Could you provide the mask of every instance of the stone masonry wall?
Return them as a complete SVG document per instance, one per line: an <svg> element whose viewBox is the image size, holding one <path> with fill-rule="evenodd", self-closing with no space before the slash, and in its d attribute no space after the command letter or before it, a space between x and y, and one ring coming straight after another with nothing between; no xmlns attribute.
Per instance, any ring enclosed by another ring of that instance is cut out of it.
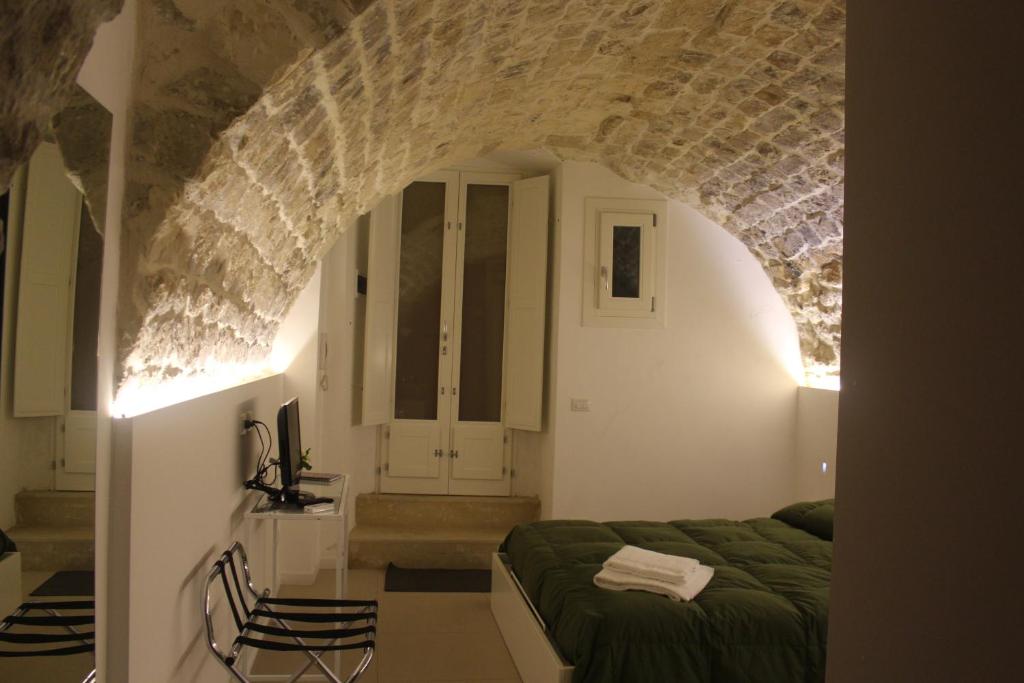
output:
<svg viewBox="0 0 1024 683"><path fill-rule="evenodd" d="M354 218L425 171L495 150L546 147L565 158L593 161L699 208L742 240L761 261L798 323L806 366L812 374L837 371L841 288L845 2L829 0L376 0L342 31L321 33L311 50L226 15L182 11L200 2L153 0L150 6L178 25L178 33L143 41L168 54L196 26L219 23L224 42L204 49L223 51L174 79L159 76L149 111L144 100L137 106L133 172L120 306L123 382L144 383L202 371L212 363L253 363L266 356L279 323L334 239ZM287 44L261 63L260 48L247 38ZM161 68L151 57L143 66L144 81Z"/></svg>
<svg viewBox="0 0 1024 683"><path fill-rule="evenodd" d="M120 12L124 0L16 0L0 4L0 191L6 190L16 169L29 159L49 125L52 117L67 104L74 92L76 77L91 47L96 30L100 24L111 19Z"/></svg>

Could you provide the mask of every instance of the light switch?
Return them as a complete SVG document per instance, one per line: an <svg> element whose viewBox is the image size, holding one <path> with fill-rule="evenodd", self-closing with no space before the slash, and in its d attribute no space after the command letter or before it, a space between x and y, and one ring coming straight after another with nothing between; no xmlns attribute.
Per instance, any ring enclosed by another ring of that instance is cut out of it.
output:
<svg viewBox="0 0 1024 683"><path fill-rule="evenodd" d="M590 412L590 403L589 399L583 398L571 398L571 411L576 412Z"/></svg>

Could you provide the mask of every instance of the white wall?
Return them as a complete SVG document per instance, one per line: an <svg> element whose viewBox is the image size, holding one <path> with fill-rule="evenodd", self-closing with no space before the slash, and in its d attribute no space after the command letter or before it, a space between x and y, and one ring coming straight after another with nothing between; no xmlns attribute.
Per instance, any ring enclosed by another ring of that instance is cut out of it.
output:
<svg viewBox="0 0 1024 683"><path fill-rule="evenodd" d="M322 439L325 470L350 474L352 494L350 504L354 506L355 494L375 491L376 443L377 427L359 427L362 395L362 352L366 297L358 294L356 288L357 271L366 274L368 221L361 219L338 239L323 261L321 328L326 335L327 349L325 369L326 389L322 391ZM324 533L324 559L327 564L334 556L333 544L336 534ZM354 523L354 508L350 512L350 523Z"/></svg>
<svg viewBox="0 0 1024 683"><path fill-rule="evenodd" d="M128 471L117 463L111 454L112 437L110 411L114 396L114 379L117 336L116 315L122 210L126 176L125 163L130 133L130 105L134 74L135 40L137 32L137 0L125 0L121 15L99 28L91 50L79 74L78 83L112 114L112 126L99 327L98 362L98 407L96 485L96 561L97 643L96 661L99 680L126 680L126 671L116 666L108 671L107 662L111 657L123 663L125 658L123 649L127 631L126 558L117 554L125 550L111 547L108 542L124 533L127 519ZM117 566L108 567L112 559Z"/></svg>
<svg viewBox="0 0 1024 683"><path fill-rule="evenodd" d="M798 391L797 418L797 500L816 500L834 497L835 488L839 391L801 387ZM823 472L822 463L826 466Z"/></svg>
<svg viewBox="0 0 1024 683"><path fill-rule="evenodd" d="M108 680L163 682L224 681L224 671L206 649L199 602L205 576L216 557L234 540L242 540L249 552L258 586L264 587L268 579L266 538L270 523L246 521L242 517L258 496L244 490L241 483L253 473L259 445L253 432L240 437L240 413L251 410L257 418L271 425L281 400L284 378L278 375L117 422L116 459L130 463L128 499L130 506L129 533L110 541L117 551L129 558L128 594L130 598L124 630L127 641L127 677Z"/></svg>
<svg viewBox="0 0 1024 683"><path fill-rule="evenodd" d="M626 182L600 165L567 161L557 175L559 193L554 256L556 260L552 341L556 355L549 361L550 422L534 457L540 458L542 499L551 495L544 512L550 516L607 519L663 519L710 516L744 517L767 514L795 499L796 391L801 364L795 323L757 261L739 241L689 207L670 200L667 248L667 329L618 329L581 326L584 197L663 198L650 188ZM591 413L569 412L570 397L591 399Z"/></svg>
<svg viewBox="0 0 1024 683"><path fill-rule="evenodd" d="M321 275L321 270L318 266L316 271L290 309L278 332L272 347L272 365L283 372L283 401L295 397L299 398L300 430L302 449L309 448L311 459L316 469L321 469L322 453L320 438L320 393L317 388L318 370L318 345ZM281 580L285 583L311 583L315 580L319 561L319 525L299 522L283 526L288 530L282 537L278 550ZM277 457L278 433L275 419L267 422L274 439L273 457Z"/></svg>

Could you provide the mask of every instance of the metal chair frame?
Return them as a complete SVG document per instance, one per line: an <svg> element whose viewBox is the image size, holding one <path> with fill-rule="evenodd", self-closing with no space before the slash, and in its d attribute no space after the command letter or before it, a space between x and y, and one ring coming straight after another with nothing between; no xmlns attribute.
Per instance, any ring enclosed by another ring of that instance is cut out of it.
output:
<svg viewBox="0 0 1024 683"><path fill-rule="evenodd" d="M78 630L77 626L95 626L95 601L77 601L33 602L22 603L15 612L0 621L0 642L19 644L50 645L78 641L80 645L60 646L50 649L22 650L0 650L1 657L64 656L95 651L95 632L83 632ZM9 632L13 626L61 627L67 630L66 634L47 632ZM89 614L63 615L57 610L90 610ZM96 683L96 670L92 669L81 683ZM48 616L33 616L30 612L43 612Z"/></svg>
<svg viewBox="0 0 1024 683"><path fill-rule="evenodd" d="M326 679L334 683L344 682L320 658L327 651L363 650L363 657L344 683L354 683L368 667L374 655L377 609L377 601L272 598L269 588L259 592L253 582L247 555L241 543L235 541L214 564L207 576L201 600L201 609L205 620L208 648L237 682L251 683L236 666L245 647L270 650L303 652L309 661L289 679L289 683L296 681L312 666L316 666ZM219 578L238 633L226 652L216 641L211 605L211 586ZM353 628L331 628L323 630L297 629L289 625L289 621L311 624L347 625L364 621L364 626ZM328 612L294 612L275 609L282 606L327 608ZM264 640L262 634L291 639L295 643ZM362 636L360 642L348 643L339 641ZM237 564L241 565L242 577L240 578ZM321 641L312 644L306 640ZM353 611L343 612L344 607Z"/></svg>

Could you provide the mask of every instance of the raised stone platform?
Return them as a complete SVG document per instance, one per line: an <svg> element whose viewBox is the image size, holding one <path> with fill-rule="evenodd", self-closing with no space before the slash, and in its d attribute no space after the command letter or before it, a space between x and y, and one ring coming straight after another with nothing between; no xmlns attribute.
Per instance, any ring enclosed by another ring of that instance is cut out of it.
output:
<svg viewBox="0 0 1024 683"><path fill-rule="evenodd" d="M94 566L95 525L95 494L91 492L75 492L29 491L16 494L16 515L17 525L7 532L17 546L22 558L22 570L27 571L92 570Z"/></svg>
<svg viewBox="0 0 1024 683"><path fill-rule="evenodd" d="M539 499L520 497L486 497L362 494L356 500L356 526L349 536L349 562L351 568L384 568L391 562L404 568L489 568L490 556L513 526L538 519L540 510Z"/></svg>

